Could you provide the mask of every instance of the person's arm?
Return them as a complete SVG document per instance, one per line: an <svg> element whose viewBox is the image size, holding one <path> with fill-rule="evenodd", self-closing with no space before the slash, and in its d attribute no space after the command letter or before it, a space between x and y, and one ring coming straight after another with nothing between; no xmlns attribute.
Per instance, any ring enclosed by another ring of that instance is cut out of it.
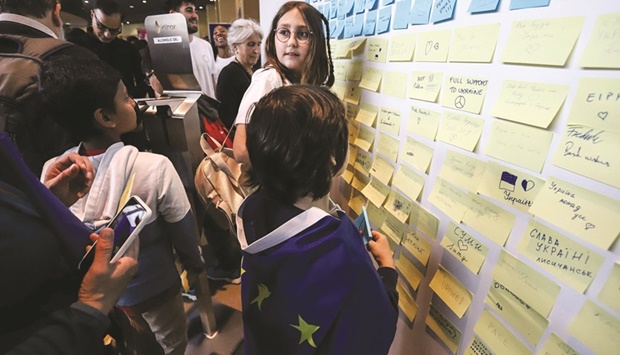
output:
<svg viewBox="0 0 620 355"><path fill-rule="evenodd" d="M249 163L249 156L246 145L246 124L237 124L234 138L233 143L233 151L235 160L240 163Z"/></svg>
<svg viewBox="0 0 620 355"><path fill-rule="evenodd" d="M168 230L171 236L173 245L183 265L186 269L195 273L201 273L205 268L205 264L198 245L198 237L195 231L195 222L191 209L180 221L168 224Z"/></svg>
<svg viewBox="0 0 620 355"><path fill-rule="evenodd" d="M43 184L67 206L71 206L80 198L86 195L90 189L94 178L94 170L88 158L80 156L76 153L70 153L59 158L50 165L49 169L46 170L42 179Z"/></svg>
<svg viewBox="0 0 620 355"><path fill-rule="evenodd" d="M368 242L368 248L379 267L377 271L382 281L389 299L397 314L398 312L398 292L396 291L396 287L398 276L395 269L395 265L391 250L386 236L376 231L372 231L373 240Z"/></svg>

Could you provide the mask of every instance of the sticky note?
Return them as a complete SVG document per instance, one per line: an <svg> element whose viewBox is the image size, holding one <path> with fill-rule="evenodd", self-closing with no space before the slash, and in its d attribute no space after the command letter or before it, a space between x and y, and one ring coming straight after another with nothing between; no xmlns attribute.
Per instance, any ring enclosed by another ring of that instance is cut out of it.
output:
<svg viewBox="0 0 620 355"><path fill-rule="evenodd" d="M412 207L412 201L407 198L396 191L392 190L388 196L387 200L384 205L386 211L393 215L397 219L402 223L406 223L406 222L409 217Z"/></svg>
<svg viewBox="0 0 620 355"><path fill-rule="evenodd" d="M457 187L451 184L443 179L438 177L428 198L428 201L452 219L460 222L467 208L466 202L468 198L466 193L462 191Z"/></svg>
<svg viewBox="0 0 620 355"><path fill-rule="evenodd" d="M441 265L440 264L438 269L430 283L429 286L460 319L461 319L471 304L473 298L473 294Z"/></svg>
<svg viewBox="0 0 620 355"><path fill-rule="evenodd" d="M350 184L353 179L354 171L354 170L353 166L349 165L348 164L341 176L344 181L348 184Z"/></svg>
<svg viewBox="0 0 620 355"><path fill-rule="evenodd" d="M372 161L372 156L367 152L358 150L356 156L355 165L354 163L354 168L359 171L365 175L369 175L373 160Z"/></svg>
<svg viewBox="0 0 620 355"><path fill-rule="evenodd" d="M431 141L434 141L439 125L441 113L437 111L417 106L411 106L409 118L407 125L407 131L409 132L425 138Z"/></svg>
<svg viewBox="0 0 620 355"><path fill-rule="evenodd" d="M490 63L494 55L500 28L500 23L484 25L464 27L460 27L455 29L448 57L448 61L453 62L471 62Z"/></svg>
<svg viewBox="0 0 620 355"><path fill-rule="evenodd" d="M381 130L392 134L396 136L400 135L401 115L401 111L397 109L393 109L388 107L381 107L378 114L378 122L377 127Z"/></svg>
<svg viewBox="0 0 620 355"><path fill-rule="evenodd" d="M393 179L392 186L397 188L401 191L408 197L412 200L417 200L421 192L425 182L424 177L417 173L413 170L404 165L400 165Z"/></svg>
<svg viewBox="0 0 620 355"><path fill-rule="evenodd" d="M431 304L425 323L450 350L455 355L457 351L462 337L461 331L446 317Z"/></svg>
<svg viewBox="0 0 620 355"><path fill-rule="evenodd" d="M496 354L509 355L517 355L530 354L532 353L525 344L524 344L514 335L512 331L508 328L488 310L484 309L474 328L475 333L479 335L480 338L488 347L492 351Z"/></svg>
<svg viewBox="0 0 620 355"><path fill-rule="evenodd" d="M348 63L348 64L346 68L345 76L345 80L347 80L360 81L362 76L363 62L364 61L358 60L353 60Z"/></svg>
<svg viewBox="0 0 620 355"><path fill-rule="evenodd" d="M458 260L473 273L477 275L488 254L488 248L473 236L451 221L440 243L440 245Z"/></svg>
<svg viewBox="0 0 620 355"><path fill-rule="evenodd" d="M432 4L432 0L415 0L412 8L410 14L410 23L414 25L419 25L428 24L429 22Z"/></svg>
<svg viewBox="0 0 620 355"><path fill-rule="evenodd" d="M452 19L454 11L456 4L456 0L434 0L431 22L435 23L447 20Z"/></svg>
<svg viewBox="0 0 620 355"><path fill-rule="evenodd" d="M620 52L618 49L618 33L620 33L620 11L614 13L604 14L599 16L592 31L587 45L583 52L579 62L580 66L588 68L620 68Z"/></svg>
<svg viewBox="0 0 620 355"><path fill-rule="evenodd" d="M442 30L438 31L420 32L418 36L418 50L415 51L414 58L415 61L426 62L446 62L448 53L449 51L451 35L452 30Z"/></svg>
<svg viewBox="0 0 620 355"><path fill-rule="evenodd" d="M439 173L439 176L454 184L462 187L469 191L476 192L480 183L486 167L486 162L480 160L476 158L451 150L447 150L444 162Z"/></svg>
<svg viewBox="0 0 620 355"><path fill-rule="evenodd" d="M499 0L472 0L468 9L468 12L473 13L471 14L476 13L496 11L499 3Z"/></svg>
<svg viewBox="0 0 620 355"><path fill-rule="evenodd" d="M414 226L422 233L428 237L434 240L436 239L439 222L438 218L428 211L428 210L418 203L414 201L412 207L410 218L410 223Z"/></svg>
<svg viewBox="0 0 620 355"><path fill-rule="evenodd" d="M392 96L398 98L404 99L406 95L407 86L408 82L408 73L397 72L393 72L386 71L384 74L382 93L386 95Z"/></svg>
<svg viewBox="0 0 620 355"><path fill-rule="evenodd" d="M346 83L345 89L344 101L351 104L358 105L360 101L361 95L361 90L359 86L359 83L350 81Z"/></svg>
<svg viewBox="0 0 620 355"><path fill-rule="evenodd" d="M504 245L511 232L516 219L515 215L510 213L496 205L473 193L469 193L469 198L468 207L462 219L464 223L483 235L493 242L500 246Z"/></svg>
<svg viewBox="0 0 620 355"><path fill-rule="evenodd" d="M381 69L366 67L362 76L362 79L359 86L372 91L377 92L380 86L383 74L383 72Z"/></svg>
<svg viewBox="0 0 620 355"><path fill-rule="evenodd" d="M370 127L374 126L378 112L379 108L373 105L363 102L357 115L355 119L358 122Z"/></svg>
<svg viewBox="0 0 620 355"><path fill-rule="evenodd" d="M615 354L620 347L620 319L606 311L590 300L586 300L578 313L568 326L568 332L584 344L596 354Z"/></svg>
<svg viewBox="0 0 620 355"><path fill-rule="evenodd" d="M377 228L384 224L383 223L385 219L387 214L385 210L382 207L374 205L373 203L369 201L369 202L366 207L367 207L367 211L369 220L372 226L374 226Z"/></svg>
<svg viewBox="0 0 620 355"><path fill-rule="evenodd" d="M416 316L418 310L418 306L414 300L412 295L409 292L402 284L399 280L397 283L397 291L399 295L398 305L409 321L411 324Z"/></svg>
<svg viewBox="0 0 620 355"><path fill-rule="evenodd" d="M443 74L440 72L422 72L414 71L412 74L409 87L408 96L412 98L425 101L434 102L437 100L438 94L441 88Z"/></svg>
<svg viewBox="0 0 620 355"><path fill-rule="evenodd" d="M469 345L464 351L463 355L494 355L494 353L480 338L475 332L472 340ZM494 1L500 1L496 0Z"/></svg>
<svg viewBox="0 0 620 355"><path fill-rule="evenodd" d="M482 78L465 77L457 76L448 76L446 79L445 88L442 92L441 105L447 107L458 110L479 114L486 95L486 91L488 84L488 79Z"/></svg>
<svg viewBox="0 0 620 355"><path fill-rule="evenodd" d="M388 162L380 157L376 156L370 171L371 176L375 177L384 184L388 185L391 181L394 170L394 167Z"/></svg>
<svg viewBox="0 0 620 355"><path fill-rule="evenodd" d="M359 127L358 134L353 144L354 144L363 150L369 151L374 141L375 133L373 129L365 127L363 125Z"/></svg>
<svg viewBox="0 0 620 355"><path fill-rule="evenodd" d="M393 29L408 29L409 16L411 7L411 0L401 0L395 4L395 11L393 25Z"/></svg>
<svg viewBox="0 0 620 355"><path fill-rule="evenodd" d="M372 38L368 40L368 47L366 57L366 61L385 63L386 61L388 51L388 46L389 40L385 38Z"/></svg>
<svg viewBox="0 0 620 355"><path fill-rule="evenodd" d="M615 311L620 313L620 297L618 297L618 290L620 290L620 265L617 261L613 266L613 267L610 273L601 290L598 295L598 300Z"/></svg>
<svg viewBox="0 0 620 355"><path fill-rule="evenodd" d="M379 10L379 16L377 24L377 34L379 34L387 32L390 30L390 26L392 14L392 8L390 5Z"/></svg>
<svg viewBox="0 0 620 355"><path fill-rule="evenodd" d="M377 206L382 206L386 199L391 189L386 185L382 183L376 178L372 177L369 184L361 191L370 201Z"/></svg>
<svg viewBox="0 0 620 355"><path fill-rule="evenodd" d="M354 173L354 176L351 185L354 189L361 192L369 183L370 179L369 175L363 173L356 169Z"/></svg>
<svg viewBox="0 0 620 355"><path fill-rule="evenodd" d="M560 355L579 355L579 353L572 348L568 343L552 332L537 354Z"/></svg>
<svg viewBox="0 0 620 355"><path fill-rule="evenodd" d="M417 35L413 33L408 34L393 36L390 41L390 45L387 60L391 62L407 62L412 61L415 47L416 43Z"/></svg>
<svg viewBox="0 0 620 355"><path fill-rule="evenodd" d="M479 140L483 130L484 121L481 117L449 111L445 111L444 116L440 124L436 139L438 140L469 151L473 151Z"/></svg>
<svg viewBox="0 0 620 355"><path fill-rule="evenodd" d="M620 78L582 78L579 82L576 93L574 97L567 122L568 125L581 125L599 128L616 132L620 132Z"/></svg>
<svg viewBox="0 0 620 355"><path fill-rule="evenodd" d="M393 253L396 246L400 245L402 239L406 230L406 225L400 221L390 213L386 213L383 223L379 229L387 236L391 247Z"/></svg>
<svg viewBox="0 0 620 355"><path fill-rule="evenodd" d="M403 245L415 258L419 260L422 265L427 266L428 260L430 256L432 249L432 244L423 237L410 228L408 228L405 236L403 240Z"/></svg>
<svg viewBox="0 0 620 355"><path fill-rule="evenodd" d="M406 282L410 285L413 290L417 290L424 276L414 265L405 254L401 252L395 262L396 269L402 274Z"/></svg>
<svg viewBox="0 0 620 355"><path fill-rule="evenodd" d="M426 173L430 164L434 151L432 148L410 137L406 137L405 146L404 145L403 153L400 158L400 160L405 162L421 172Z"/></svg>
<svg viewBox="0 0 620 355"><path fill-rule="evenodd" d="M349 103L345 103L345 117L346 117L348 121L354 121L359 111L360 107L357 105Z"/></svg>
<svg viewBox="0 0 620 355"><path fill-rule="evenodd" d="M388 135L382 132L379 132L379 136L377 144L377 153L379 153L386 157L389 161L396 163L399 151L400 140L399 140Z"/></svg>

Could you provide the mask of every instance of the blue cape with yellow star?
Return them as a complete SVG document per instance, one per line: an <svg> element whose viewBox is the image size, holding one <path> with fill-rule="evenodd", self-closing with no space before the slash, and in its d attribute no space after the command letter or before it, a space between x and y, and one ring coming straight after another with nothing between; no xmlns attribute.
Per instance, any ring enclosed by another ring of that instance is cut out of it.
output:
<svg viewBox="0 0 620 355"><path fill-rule="evenodd" d="M384 287L354 225L341 210L337 218L316 208L302 211L292 206L262 206L250 203L250 209L245 202L239 211L238 232L243 249L242 300L246 354L387 354L395 332L397 315L388 298ZM259 230L265 231L264 225L285 222L263 236Z"/></svg>

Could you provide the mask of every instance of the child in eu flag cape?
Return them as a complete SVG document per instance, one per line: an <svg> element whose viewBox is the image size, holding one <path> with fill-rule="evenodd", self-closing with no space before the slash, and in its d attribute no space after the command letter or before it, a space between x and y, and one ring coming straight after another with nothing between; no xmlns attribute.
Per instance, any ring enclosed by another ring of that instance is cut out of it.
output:
<svg viewBox="0 0 620 355"><path fill-rule="evenodd" d="M348 131L344 107L338 98L326 88L306 85L293 85L276 89L262 98L256 105L247 128L247 147L251 164L247 183L257 190L242 203L237 216L238 235L243 251L242 276L242 300L246 354L387 354L396 329L398 294L395 289L397 277L391 252L385 236L375 231L367 246L380 268L375 269L359 231L344 212L334 207L329 198L332 181L343 172L348 159Z"/></svg>

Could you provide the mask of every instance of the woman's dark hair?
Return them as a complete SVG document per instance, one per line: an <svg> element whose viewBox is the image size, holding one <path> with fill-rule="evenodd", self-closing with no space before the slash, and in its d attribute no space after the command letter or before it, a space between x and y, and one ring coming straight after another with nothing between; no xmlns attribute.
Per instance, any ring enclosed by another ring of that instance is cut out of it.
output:
<svg viewBox="0 0 620 355"><path fill-rule="evenodd" d="M82 141L86 139L101 134L95 124L94 115L95 111L100 108L111 113L115 113L115 104L114 100L121 78L118 72L105 63L99 60L88 59L65 56L55 56L43 62L39 76L39 90L41 97L43 110L53 118L57 123L68 131L74 139Z"/></svg>
<svg viewBox="0 0 620 355"><path fill-rule="evenodd" d="M313 6L301 1L290 1L282 5L272 21L271 29L266 39L265 45L265 49L267 57L267 63L275 67L279 74L291 82L304 84L332 86L334 82L333 64L329 39L330 36L328 20ZM281 17L295 8L299 10L303 18L312 34L309 43L310 47L307 59L307 68L303 72L301 77L287 68L278 61L277 57L275 41L275 30Z"/></svg>
<svg viewBox="0 0 620 355"><path fill-rule="evenodd" d="M252 117L246 129L247 135L246 143L251 164L248 179L249 186L263 189L285 203L295 203L300 197L309 196L316 200L328 194L331 186L331 181L345 163L348 147L348 130L344 107L339 99L327 88L311 85L292 85L278 88L266 95L255 105Z"/></svg>
<svg viewBox="0 0 620 355"><path fill-rule="evenodd" d="M0 0L0 13L11 13L26 16L31 16L37 18L44 18L48 11L54 11L56 4L60 1L52 0Z"/></svg>

